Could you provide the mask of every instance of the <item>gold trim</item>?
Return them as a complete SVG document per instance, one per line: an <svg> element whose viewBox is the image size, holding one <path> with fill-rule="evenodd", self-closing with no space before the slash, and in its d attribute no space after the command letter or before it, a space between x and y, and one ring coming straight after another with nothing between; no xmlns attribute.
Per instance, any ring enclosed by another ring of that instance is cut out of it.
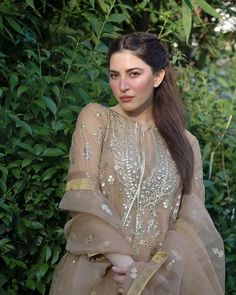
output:
<svg viewBox="0 0 236 295"><path fill-rule="evenodd" d="M145 288L148 282L153 276L160 268L163 263L167 260L168 254L165 252L161 251L157 253L154 256L151 261L155 262L155 264L149 265L143 270L140 274L133 282L127 294L128 295L141 295Z"/></svg>
<svg viewBox="0 0 236 295"><path fill-rule="evenodd" d="M82 178L78 179L72 180L68 182L67 181L66 187L66 191L71 190L76 190L80 189L85 190L95 190L96 184L93 180L86 178Z"/></svg>
<svg viewBox="0 0 236 295"><path fill-rule="evenodd" d="M106 258L103 254L95 253L93 254L88 254L88 257L89 261L94 262L100 263L106 260Z"/></svg>

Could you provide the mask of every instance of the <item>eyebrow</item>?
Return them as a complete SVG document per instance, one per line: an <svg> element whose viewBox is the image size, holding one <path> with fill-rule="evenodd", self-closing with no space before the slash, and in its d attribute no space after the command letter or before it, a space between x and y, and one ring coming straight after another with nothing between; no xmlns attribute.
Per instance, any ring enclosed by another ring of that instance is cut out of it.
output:
<svg viewBox="0 0 236 295"><path fill-rule="evenodd" d="M131 72L135 70L141 70L141 71L144 69L137 67L133 68L131 68L126 70L127 73ZM109 71L114 73L118 73L120 72L112 69L111 69Z"/></svg>

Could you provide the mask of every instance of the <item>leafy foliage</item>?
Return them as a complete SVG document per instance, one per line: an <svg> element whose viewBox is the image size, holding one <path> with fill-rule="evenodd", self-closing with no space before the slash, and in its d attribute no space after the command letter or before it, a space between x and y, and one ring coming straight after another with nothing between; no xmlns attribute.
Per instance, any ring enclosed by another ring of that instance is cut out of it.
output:
<svg viewBox="0 0 236 295"><path fill-rule="evenodd" d="M108 86L106 51L109 39L132 30L149 30L158 34L170 49L174 64L178 65L179 83L189 117L189 127L199 139L202 146L206 184L208 208L218 228L224 237L227 255L227 294L231 295L236 294L235 273L233 266L236 260L235 195L235 135L235 87L233 79L235 75L233 52L222 50L233 41L231 33L220 37L212 29L214 22L211 18L215 13L212 7L206 6L206 1L138 1L121 1L101 0L39 1L27 0L23 1L5 0L0 5L0 189L1 193L0 204L0 294L47 294L53 271L64 251L63 226L67 218L66 214L58 211L58 204L63 194L68 162L68 152L76 118L82 107L93 100L108 105L115 103ZM197 40L199 46L189 45ZM218 60L218 64L209 62ZM186 67L186 61L192 64Z"/></svg>

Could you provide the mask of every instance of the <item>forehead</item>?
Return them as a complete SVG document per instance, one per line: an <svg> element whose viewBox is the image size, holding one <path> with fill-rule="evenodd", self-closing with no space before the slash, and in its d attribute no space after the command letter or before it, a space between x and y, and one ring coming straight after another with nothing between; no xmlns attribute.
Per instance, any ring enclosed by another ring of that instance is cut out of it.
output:
<svg viewBox="0 0 236 295"><path fill-rule="evenodd" d="M143 60L135 55L134 52L133 52L129 50L122 50L124 51L117 52L111 55L110 62L110 70L128 69L133 68L150 68Z"/></svg>

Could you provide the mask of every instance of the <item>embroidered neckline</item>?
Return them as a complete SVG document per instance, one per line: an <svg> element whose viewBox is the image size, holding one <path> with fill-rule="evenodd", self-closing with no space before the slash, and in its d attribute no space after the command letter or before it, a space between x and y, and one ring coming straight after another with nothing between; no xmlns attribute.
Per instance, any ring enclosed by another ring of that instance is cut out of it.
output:
<svg viewBox="0 0 236 295"><path fill-rule="evenodd" d="M138 125L144 132L151 130L155 130L159 129L155 126L151 126L147 128L145 128L143 124L133 119L130 118L132 117L127 116L116 111L109 107L104 107L107 109L118 116L124 118L125 120Z"/></svg>

